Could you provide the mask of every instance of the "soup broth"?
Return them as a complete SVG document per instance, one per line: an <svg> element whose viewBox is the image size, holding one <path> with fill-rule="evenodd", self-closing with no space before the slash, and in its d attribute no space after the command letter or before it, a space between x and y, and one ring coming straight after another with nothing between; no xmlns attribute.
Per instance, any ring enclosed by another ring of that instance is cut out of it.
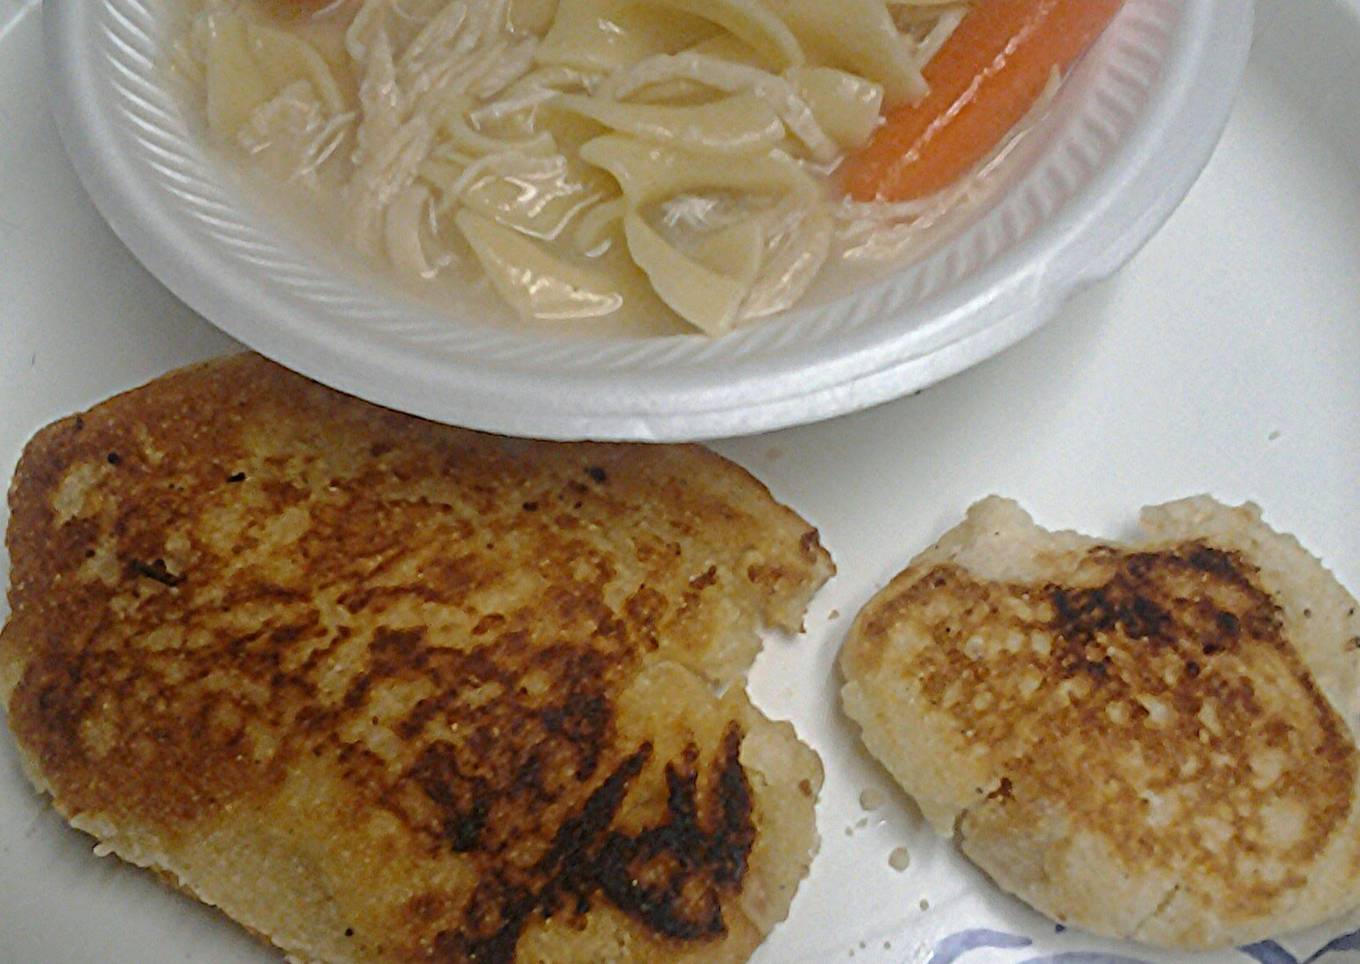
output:
<svg viewBox="0 0 1360 964"><path fill-rule="evenodd" d="M174 58L215 146L249 188L314 238L344 238L345 247L431 303L468 302L476 313L579 331L642 334L700 330L712 336L849 287L873 266L910 256L931 227L986 180L976 174L938 195L902 204L849 201L836 185L837 166L872 137L886 109L923 95L922 69L967 13L968 3L925 0L853 0L832 6L813 0L196 0Z"/></svg>

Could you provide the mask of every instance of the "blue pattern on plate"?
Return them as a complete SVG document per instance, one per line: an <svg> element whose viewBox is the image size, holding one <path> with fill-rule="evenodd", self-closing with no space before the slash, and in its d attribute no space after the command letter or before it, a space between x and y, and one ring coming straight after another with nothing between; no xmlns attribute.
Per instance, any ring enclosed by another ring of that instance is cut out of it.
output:
<svg viewBox="0 0 1360 964"><path fill-rule="evenodd" d="M1316 953L1307 959L1303 964L1312 964L1321 960L1324 956L1335 952L1348 951L1360 951L1360 929L1341 936L1331 941Z"/></svg>
<svg viewBox="0 0 1360 964"><path fill-rule="evenodd" d="M1264 941L1242 947L1238 950L1261 964L1300 964L1295 956L1273 941Z"/></svg>
<svg viewBox="0 0 1360 964"><path fill-rule="evenodd" d="M1265 941L1240 948L1241 952L1252 958L1261 964L1317 964L1333 953L1360 950L1360 929L1342 935L1331 941L1311 956L1300 959L1273 941Z"/></svg>
<svg viewBox="0 0 1360 964"><path fill-rule="evenodd" d="M1021 964L1147 964L1141 960L1124 956L1095 952L1064 952L1056 954L1025 959Z"/></svg>
<svg viewBox="0 0 1360 964"><path fill-rule="evenodd" d="M937 943L928 964L951 964L966 953L982 948L998 948L1011 949L1031 946L1033 942L1030 938L987 929L974 929L956 933L944 938Z"/></svg>
<svg viewBox="0 0 1360 964"><path fill-rule="evenodd" d="M999 931L979 928L957 932L941 939L936 945L927 964L951 964L974 951L984 949L998 949L1013 950L1031 947L1034 943L1031 938ZM1309 957L1301 959L1274 941L1264 941L1237 948L1241 953L1260 964L1325 964L1325 959L1335 953L1360 950L1360 929L1338 936ZM1100 952L1071 951L1026 958L1018 964L1148 964L1142 960L1125 956ZM1057 924L1056 933L1063 933L1067 929Z"/></svg>

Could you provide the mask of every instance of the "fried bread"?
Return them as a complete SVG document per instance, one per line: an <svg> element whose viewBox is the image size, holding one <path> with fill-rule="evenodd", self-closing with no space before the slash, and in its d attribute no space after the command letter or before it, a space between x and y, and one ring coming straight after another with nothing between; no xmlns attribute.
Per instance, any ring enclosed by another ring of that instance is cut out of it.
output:
<svg viewBox="0 0 1360 964"><path fill-rule="evenodd" d="M770 722L748 702L741 684L767 626L797 632L808 600L834 568L815 531L742 469L699 447L544 443L497 438L392 413L314 384L251 354L181 370L42 430L24 451L10 494L11 616L0 637L0 695L29 776L72 824L306 961L563 961L744 960L785 914L816 847L814 808L822 767L788 724Z"/></svg>
<svg viewBox="0 0 1360 964"><path fill-rule="evenodd" d="M1145 543L1122 545L1039 528L1014 502L992 497L971 508L965 521L918 557L860 612L841 652L843 708L861 726L864 743L920 805L929 821L1002 886L1053 918L1094 932L1161 945L1198 948L1240 944L1308 926L1360 905L1360 622L1355 599L1296 540L1267 528L1254 505L1231 508L1202 497L1144 510Z"/></svg>

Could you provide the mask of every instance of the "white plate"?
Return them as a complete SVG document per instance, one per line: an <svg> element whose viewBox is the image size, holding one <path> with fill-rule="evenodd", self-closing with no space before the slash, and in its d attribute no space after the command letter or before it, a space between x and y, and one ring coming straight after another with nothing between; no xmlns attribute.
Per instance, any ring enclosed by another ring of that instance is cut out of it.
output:
<svg viewBox="0 0 1360 964"><path fill-rule="evenodd" d="M46 36L55 113L81 180L124 241L168 288L224 330L307 375L362 397L430 418L499 432L548 438L695 439L763 431L857 410L933 383L1003 349L1040 325L1076 290L1113 272L1161 224L1200 172L1223 126L1245 61L1250 34L1252 0L1131 0L1060 92L1053 110L1007 161L1003 190L968 211L922 258L843 298L802 307L717 340L695 335L637 338L554 335L488 322L466 310L439 312L290 231L260 206L247 205L192 131L163 67L175 0L49 0Z"/></svg>
<svg viewBox="0 0 1360 964"><path fill-rule="evenodd" d="M874 815L861 813L857 800L863 787L889 788L885 776L863 754L836 707L831 663L852 612L913 553L958 519L966 504L992 490L1020 497L1045 523L1119 535L1130 528L1136 506L1205 490L1227 500L1258 499L1271 523L1298 534L1353 589L1360 585L1360 146L1360 0L1267 0L1247 82L1220 151L1180 211L1118 278L1076 298L1054 324L1011 351L917 397L811 427L718 444L819 525L842 573L815 603L804 640L771 643L754 672L755 697L771 715L792 719L824 758L828 779L818 809L823 848L786 921L757 956L762 964L839 961L947 964L941 942L968 931L1011 935L1009 948L977 947L959 964L1016 964L1070 953L1064 964L1196 960L1188 955L1163 955L1055 929L991 886L946 843L933 839L900 793ZM0 485L30 432L48 420L230 345L152 281L115 239L79 191L45 111L37 8L0 31ZM23 780L8 740L0 737L0 962L81 964L262 963L278 959L210 911L163 888L147 874L91 855L91 840L66 828ZM1358 917L1254 951L1257 961L1304 961L1336 937L1360 929ZM912 866L897 874L887 856L898 845L910 849ZM1251 964L1252 955L1229 951L1201 959L1219 964ZM1353 950L1330 953L1319 964L1355 963ZM23 6L0 0L0 24Z"/></svg>

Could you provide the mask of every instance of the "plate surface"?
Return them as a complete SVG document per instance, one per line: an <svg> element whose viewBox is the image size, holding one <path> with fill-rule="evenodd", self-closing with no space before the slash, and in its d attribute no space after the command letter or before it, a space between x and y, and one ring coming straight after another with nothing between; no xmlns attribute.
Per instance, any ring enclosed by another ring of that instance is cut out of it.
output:
<svg viewBox="0 0 1360 964"><path fill-rule="evenodd" d="M337 264L336 253L306 242L260 207L246 205L190 128L163 67L176 0L48 0L45 32L53 109L78 173L105 216L142 262L177 295L230 334L305 374L364 398L438 420L515 435L554 438L695 439L754 433L858 410L935 382L1003 349L1042 324L1073 291L1114 271L1163 222L1201 170L1223 126L1241 75L1250 36L1252 0L1131 0L1061 91L1050 113L1007 159L1000 192L965 212L922 258L843 298L806 306L724 337L594 338L515 329L453 308L445 313L398 292L375 273Z"/></svg>
<svg viewBox="0 0 1360 964"><path fill-rule="evenodd" d="M1360 961L1360 917L1267 946L1206 956L1162 955L1055 928L991 886L946 843L933 838L909 802L895 792L878 812L863 813L857 798L868 786L891 790L886 777L862 752L836 704L833 657L854 611L913 554L958 519L969 502L991 491L1016 496L1046 525L1127 535L1139 505L1207 490L1227 501L1258 500L1270 523L1299 535L1353 590L1360 587L1360 247L1360 0L1272 0L1263 4L1248 80L1220 150L1197 187L1164 229L1118 277L1078 296L1051 326L1010 351L925 393L824 424L717 444L820 526L841 573L816 601L803 639L771 640L753 675L755 698L773 716L790 719L823 756L828 778L818 809L823 848L786 921L757 956L761 964L842 961L906 964L1186 962L1300 964L1332 944L1321 964ZM0 486L6 483L24 441L39 425L187 362L228 350L233 344L165 292L120 245L78 188L44 107L39 15L35 4L0 0ZM91 854L91 840L66 828L25 783L8 738L0 738L0 962L262 964L278 958L210 911L165 889L147 874ZM887 857L901 845L913 858L904 873L892 870Z"/></svg>

